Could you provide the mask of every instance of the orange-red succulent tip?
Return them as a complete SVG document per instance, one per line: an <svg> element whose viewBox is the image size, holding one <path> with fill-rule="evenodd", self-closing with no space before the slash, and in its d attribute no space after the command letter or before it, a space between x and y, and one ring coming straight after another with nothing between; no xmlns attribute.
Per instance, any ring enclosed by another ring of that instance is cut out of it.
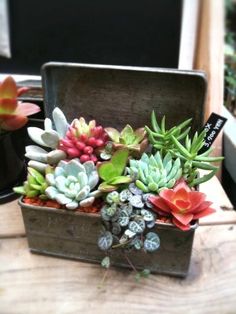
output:
<svg viewBox="0 0 236 314"><path fill-rule="evenodd" d="M10 131L18 129L22 127L26 124L28 120L27 116L31 115L40 111L40 107L34 104L30 103L18 102L17 97L28 91L28 88L26 87L17 88L15 80L10 76L6 77L0 84L0 130L8 130Z"/></svg>
<svg viewBox="0 0 236 314"><path fill-rule="evenodd" d="M206 195L200 192L191 190L184 180L180 180L177 184L173 189L165 189L160 192L159 196L153 196L149 198L150 201L154 206L153 210L160 214L167 215L171 215L172 223L182 230L186 231L190 229L191 222L205 216L215 212L214 208L211 208L212 202L206 201Z"/></svg>

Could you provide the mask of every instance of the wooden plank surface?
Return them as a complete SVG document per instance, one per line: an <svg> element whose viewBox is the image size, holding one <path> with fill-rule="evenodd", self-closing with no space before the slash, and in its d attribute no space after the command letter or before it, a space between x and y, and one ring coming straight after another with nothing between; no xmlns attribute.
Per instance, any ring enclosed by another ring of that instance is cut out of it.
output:
<svg viewBox="0 0 236 314"><path fill-rule="evenodd" d="M236 226L227 225L199 227L196 234L189 276L184 280L165 276L153 275L137 284L134 279L134 273L127 270L110 269L102 289L98 287L103 276L104 272L99 265L77 262L31 254L27 248L26 238L10 239L2 239L0 243L0 313L4 314L65 313L95 313L130 314L159 313L178 314L183 312L193 314L197 313L202 314L207 313L218 314L235 313L236 307Z"/></svg>
<svg viewBox="0 0 236 314"><path fill-rule="evenodd" d="M5 204L0 205L0 238L5 237L12 237L21 236L25 235L25 231L21 210L16 200L13 201Z"/></svg>

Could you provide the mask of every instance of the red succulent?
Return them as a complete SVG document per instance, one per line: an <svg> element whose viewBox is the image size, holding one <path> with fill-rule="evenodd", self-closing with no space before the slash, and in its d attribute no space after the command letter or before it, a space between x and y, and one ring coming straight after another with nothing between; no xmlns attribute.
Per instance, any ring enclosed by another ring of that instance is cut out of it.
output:
<svg viewBox="0 0 236 314"><path fill-rule="evenodd" d="M61 139L59 145L59 149L60 149L66 152L69 158L74 158L78 157L82 163L91 160L95 163L98 161L99 155L99 150L105 146L108 140L108 136L102 126L96 126L96 121L92 120L87 124L84 118L81 117L80 119L75 119L72 123L67 132L65 138Z"/></svg>
<svg viewBox="0 0 236 314"><path fill-rule="evenodd" d="M27 103L19 102L16 98L28 90L28 88L24 87L17 89L16 83L13 78L9 75L0 85L0 129L9 130L9 131L18 129L22 127L26 124L28 120L27 116L36 113L40 111L39 106L31 103Z"/></svg>
<svg viewBox="0 0 236 314"><path fill-rule="evenodd" d="M211 208L212 202L206 201L206 194L193 190L191 190L184 180L180 180L177 184L173 189L165 189L160 192L159 196L153 196L149 197L150 202L154 205L153 210L159 213L163 213L165 215L171 215L172 219L172 223L182 230L189 230L191 221L195 220L215 212L215 210Z"/></svg>

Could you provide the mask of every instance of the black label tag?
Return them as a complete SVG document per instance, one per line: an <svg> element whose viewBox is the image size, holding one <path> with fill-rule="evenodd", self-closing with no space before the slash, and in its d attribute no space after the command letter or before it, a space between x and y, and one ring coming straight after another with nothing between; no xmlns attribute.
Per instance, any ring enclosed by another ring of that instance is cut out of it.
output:
<svg viewBox="0 0 236 314"><path fill-rule="evenodd" d="M209 149L220 132L227 120L226 118L219 115L215 113L212 113L206 123L204 127L205 131L206 129L205 143L201 150L200 149L200 154L203 153Z"/></svg>

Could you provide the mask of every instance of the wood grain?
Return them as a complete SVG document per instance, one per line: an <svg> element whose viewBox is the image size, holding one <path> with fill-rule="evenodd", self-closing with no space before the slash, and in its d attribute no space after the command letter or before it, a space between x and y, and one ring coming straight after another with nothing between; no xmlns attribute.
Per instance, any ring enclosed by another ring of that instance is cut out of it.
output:
<svg viewBox="0 0 236 314"><path fill-rule="evenodd" d="M0 241L0 313L4 314L65 313L107 313L132 314L159 313L178 314L183 312L193 314L197 313L202 314L207 313L222 314L235 313L236 305L236 226L223 225L208 227L199 227L196 233L190 270L190 275L185 279L178 279L165 276L153 275L137 284L134 279L134 273L126 270L115 269L109 270L104 286L99 289L98 287L104 274L100 267L96 265L54 258L31 254L27 248L26 239L5 239Z"/></svg>
<svg viewBox="0 0 236 314"><path fill-rule="evenodd" d="M5 204L0 205L0 238L3 237L10 237L21 236L25 235L25 231L21 210L16 200L13 201Z"/></svg>
<svg viewBox="0 0 236 314"><path fill-rule="evenodd" d="M221 114L223 106L223 97L224 75L224 55L223 51L224 43L224 0L201 0L198 39L194 69L203 70L206 72L208 79L208 89L205 106L206 106L205 117L206 121L212 112ZM221 155L222 141L222 135L215 140L214 144L215 148L214 155Z"/></svg>

